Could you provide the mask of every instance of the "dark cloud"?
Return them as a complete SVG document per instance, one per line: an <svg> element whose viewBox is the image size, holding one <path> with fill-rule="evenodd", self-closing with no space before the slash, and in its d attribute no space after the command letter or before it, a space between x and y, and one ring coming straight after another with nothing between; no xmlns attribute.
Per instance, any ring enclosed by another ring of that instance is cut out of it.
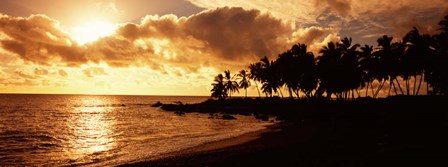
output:
<svg viewBox="0 0 448 167"><path fill-rule="evenodd" d="M255 10L245 10L242 8L231 8L225 7L212 10L195 15L189 18L185 23L184 29L187 34L191 35L195 38L206 42L208 47L214 52L225 59L236 60L241 60L245 56L259 57L270 56L278 53L285 43L284 42L291 33L291 28L283 24L280 20L273 17L268 14Z"/></svg>
<svg viewBox="0 0 448 167"><path fill-rule="evenodd" d="M145 16L139 24L127 23L119 26L116 33L93 42L81 46L71 39L69 35L60 28L58 22L44 15L32 15L26 18L2 16L0 20L0 31L7 37L0 39L1 47L6 50L19 56L23 59L36 64L45 65L77 66L88 63L106 63L112 67L147 66L159 70L166 70L167 65L182 67L187 71L194 72L203 66L214 65L218 62L237 62L242 64L249 61L253 61L265 56L273 57L289 46L288 41L293 31L292 27L266 13L255 10L246 10L242 8L233 8L225 7L206 11L187 17L179 18L175 15L157 16Z"/></svg>
<svg viewBox="0 0 448 167"><path fill-rule="evenodd" d="M340 16L347 16L351 9L351 0L315 0L316 7L327 6L333 11L339 15Z"/></svg>
<svg viewBox="0 0 448 167"><path fill-rule="evenodd" d="M16 54L25 60L38 64L46 65L55 64L62 64L70 66L76 66L87 62L88 61L82 48L75 43L68 35L59 28L59 23L56 21L44 15L32 15L26 18L18 17L10 17L3 14L0 18L0 32L7 36L6 38L0 39L0 43L3 49Z"/></svg>
<svg viewBox="0 0 448 167"><path fill-rule="evenodd" d="M94 62L102 61L113 66L146 65L158 70L165 70L165 65L171 65L182 67L188 71L195 72L200 66L217 65L214 63L220 61L246 63L250 61L255 61L265 56L274 57L289 45L288 41L293 31L292 27L273 17L266 13L263 13L257 10L246 10L242 8L233 8L225 7L205 11L187 18L183 17L179 18L173 15L160 16L147 16L143 18L140 24L129 23L121 25L118 29L116 35L104 38L87 46L90 60Z"/></svg>

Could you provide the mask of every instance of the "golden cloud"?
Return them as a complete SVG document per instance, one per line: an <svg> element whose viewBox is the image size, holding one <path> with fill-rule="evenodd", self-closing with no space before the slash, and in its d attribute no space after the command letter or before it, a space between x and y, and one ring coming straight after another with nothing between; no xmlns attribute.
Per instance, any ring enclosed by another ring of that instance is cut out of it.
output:
<svg viewBox="0 0 448 167"><path fill-rule="evenodd" d="M257 10L247 10L240 8L223 7L204 11L189 17L178 17L174 15L156 16L146 16L138 24L126 23L119 26L116 33L85 45L79 45L71 38L69 34L62 30L59 22L44 15L32 15L26 18L2 15L0 21L0 42L2 49L15 54L25 61L47 66L52 65L72 67L90 63L98 64L103 63L113 67L145 66L162 71L167 70L168 66L180 67L189 72L197 72L199 68L205 67L232 68L227 66L233 64L245 65L249 62L255 61L265 56L274 57L295 42L292 38L292 34L297 31L290 25L272 16L268 13Z"/></svg>

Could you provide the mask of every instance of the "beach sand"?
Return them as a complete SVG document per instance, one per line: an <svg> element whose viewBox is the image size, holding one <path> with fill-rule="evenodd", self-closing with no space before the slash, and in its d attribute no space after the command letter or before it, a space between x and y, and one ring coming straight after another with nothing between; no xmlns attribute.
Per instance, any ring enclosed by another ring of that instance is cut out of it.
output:
<svg viewBox="0 0 448 167"><path fill-rule="evenodd" d="M438 137L425 135L424 137L417 137L409 140L408 133L395 132L388 131L390 136L385 135L377 136L388 129L362 127L362 130L355 127L336 129L334 127L321 124L315 124L309 123L308 125L296 123L294 124L278 124L271 126L264 130L246 134L238 137L210 143L196 147L163 156L159 159L146 160L124 165L125 166L306 166L304 167L313 166L448 166L448 153L444 150L447 148L444 139L430 139L426 137Z"/></svg>

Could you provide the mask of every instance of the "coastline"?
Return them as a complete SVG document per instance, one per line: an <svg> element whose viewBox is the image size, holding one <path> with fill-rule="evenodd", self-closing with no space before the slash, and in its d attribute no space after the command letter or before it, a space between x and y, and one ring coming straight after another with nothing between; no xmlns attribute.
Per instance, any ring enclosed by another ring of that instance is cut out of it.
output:
<svg viewBox="0 0 448 167"><path fill-rule="evenodd" d="M282 123L276 123L271 125L267 125L265 129L258 130L250 132L237 136L225 139L206 143L193 147L182 150L161 155L155 158L145 159L127 163L118 166L207 166L214 163L222 161L222 157L214 156L209 156L205 157L204 155L213 155L217 153L231 151L233 152L241 146L259 140L264 136L268 134L275 133L282 130L283 126Z"/></svg>
<svg viewBox="0 0 448 167"><path fill-rule="evenodd" d="M147 159L140 162L130 163L122 166L306 166L440 166L448 166L448 134L446 134L448 114L445 110L446 98L422 97L414 97L346 102L330 102L303 104L298 107L292 107L288 104L276 106L284 110L288 113L276 113L280 116L288 118L280 124L268 127L267 129L246 134L237 137L210 143L164 156L159 159ZM252 107L246 103L232 105L232 109L239 107ZM317 110L311 110L307 105L316 106ZM287 110L295 108L296 112ZM186 110L196 109L191 107ZM205 106L204 111L208 110Z"/></svg>

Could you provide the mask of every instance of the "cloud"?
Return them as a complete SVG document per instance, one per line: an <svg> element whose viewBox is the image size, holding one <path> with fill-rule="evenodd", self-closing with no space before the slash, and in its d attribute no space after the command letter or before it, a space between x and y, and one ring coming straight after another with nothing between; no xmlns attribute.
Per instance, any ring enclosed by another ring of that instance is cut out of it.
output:
<svg viewBox="0 0 448 167"><path fill-rule="evenodd" d="M90 55L90 60L94 62L104 62L112 66L121 67L132 65L143 66L145 65L163 72L167 69L167 65L181 67L190 72L197 72L199 68L210 66L229 66L223 64L244 64L244 66L249 62L255 61L265 56L272 57L276 56L285 49L289 47L291 35L294 31L293 27L270 15L256 10L246 10L242 8L234 8L225 7L215 9L207 10L189 17L178 17L174 15L156 16L145 16L139 24L129 23L121 25L117 30L116 35L107 37L90 44L86 47Z"/></svg>
<svg viewBox="0 0 448 167"><path fill-rule="evenodd" d="M18 17L11 17L4 15L0 15L0 31L6 38L0 38L0 46L7 51L14 53L21 57L23 59L38 64L46 65L63 63L62 64L70 66L79 65L88 61L83 52L83 51L65 32L61 30L58 22L44 15L32 15L26 18Z"/></svg>
<svg viewBox="0 0 448 167"><path fill-rule="evenodd" d="M107 75L107 74L104 69L105 68L97 67L90 67L88 68L83 70L84 75L88 77L92 77L102 75Z"/></svg>
<svg viewBox="0 0 448 167"><path fill-rule="evenodd" d="M193 16L186 20L184 28L186 33L191 35L196 39L206 42L211 51L225 59L232 60L242 60L246 56L250 56L257 58L268 56L279 53L288 38L292 32L291 28L281 22L281 20L275 18L266 13L262 13L257 10L245 10L242 8L221 8Z"/></svg>
<svg viewBox="0 0 448 167"><path fill-rule="evenodd" d="M58 69L58 74L63 77L67 77L68 75L69 74L65 71L61 69L59 71Z"/></svg>
<svg viewBox="0 0 448 167"><path fill-rule="evenodd" d="M424 32L435 31L434 26L427 26L431 22L437 23L440 13L436 12L447 6L440 0L434 0L431 4L424 6L421 1L404 0L394 3L378 0L363 2L348 0L327 0L323 1L309 0L297 1L291 0L281 1L277 0L271 1L227 1L215 0L211 1L191 0L194 4L211 9L186 17L178 17L174 15L166 15L162 16L150 15L143 17L139 23L125 23L118 26L115 33L84 45L77 44L68 33L63 30L59 22L44 15L32 15L28 17L13 17L5 15L0 15L0 46L2 50L15 54L26 62L44 66L69 67L80 67L86 64L106 64L110 67L116 68L131 67L148 67L164 74L182 75L200 72L201 68L213 67L220 70L242 68L264 56L273 58L297 42L308 44L310 51L315 53L328 42L338 40L342 36L351 36L356 40L375 42L376 36L371 34L380 34L384 33L399 36L411 29L414 24ZM89 77L106 74L105 71L85 69L84 74ZM67 76L60 72L59 76Z"/></svg>
<svg viewBox="0 0 448 167"><path fill-rule="evenodd" d="M34 70L34 74L37 75L47 75L49 73L48 70L44 69L36 68Z"/></svg>
<svg viewBox="0 0 448 167"><path fill-rule="evenodd" d="M325 1L320 0L316 0L314 1L317 9L318 7L322 6L326 6L336 13L341 16L345 16L350 12L351 8L351 0L323 0Z"/></svg>
<svg viewBox="0 0 448 167"><path fill-rule="evenodd" d="M297 43L306 44L308 47L308 51L313 52L315 56L319 56L319 51L322 47L327 45L328 42L336 42L340 41L340 38L339 29L333 28L326 28L315 26L309 26L311 27L297 29L292 35L292 41L289 42L292 43Z"/></svg>
<svg viewBox="0 0 448 167"><path fill-rule="evenodd" d="M24 71L15 71L14 73L21 78L28 79L35 79L39 77L35 76L34 75Z"/></svg>
<svg viewBox="0 0 448 167"><path fill-rule="evenodd" d="M223 7L209 10L187 17L178 17L174 15L159 16L155 15L149 15L143 18L140 23L126 23L119 26L114 34L84 45L79 45L66 33L61 29L59 22L43 15L32 15L26 18L20 17L12 17L3 15L0 20L0 34L5 34L0 40L1 48L17 55L25 61L47 66L54 65L75 67L90 63L104 63L112 67L147 66L165 73L169 66L181 67L188 72L197 72L199 68L212 66L220 68L226 68L232 64L245 65L249 62L255 61L265 56L275 57L284 50L290 47L292 41L291 36L294 31L294 27L280 19L274 17L268 13L257 10L249 10L238 8Z"/></svg>
<svg viewBox="0 0 448 167"><path fill-rule="evenodd" d="M294 22L296 26L304 28L311 26L316 26L328 28L337 28L342 27L340 34L347 36L351 36L356 39L369 34L389 34L397 37L401 37L414 26L422 29L422 32L431 33L435 32L434 26L444 15L448 8L448 3L444 0L430 0L426 1L416 0L398 0L394 1L378 0L363 1L347 0L276 0L269 1L257 0L248 1L244 0L235 0L231 1L223 0L189 0L193 3L201 7L208 8L213 8L225 6L242 7L246 9L256 9L270 12L275 17ZM373 37L368 40L362 40L367 42L374 43L377 37Z"/></svg>

